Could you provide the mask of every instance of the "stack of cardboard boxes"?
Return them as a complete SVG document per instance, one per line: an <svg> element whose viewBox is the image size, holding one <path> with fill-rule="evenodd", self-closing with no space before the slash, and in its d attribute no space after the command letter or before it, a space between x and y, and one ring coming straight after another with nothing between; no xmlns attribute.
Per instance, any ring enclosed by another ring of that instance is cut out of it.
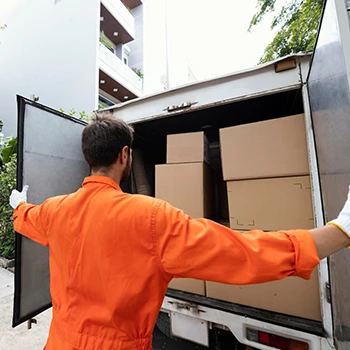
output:
<svg viewBox="0 0 350 350"><path fill-rule="evenodd" d="M181 209L193 218L211 218L213 210L213 199L212 201L213 189L211 170L208 165L208 154L209 144L203 132L192 133L172 135L168 135L167 140L167 164L159 165L156 166L156 180L155 193L156 197L164 200L176 207ZM174 279L169 286L170 288L201 295L205 295L205 282L203 281L188 279Z"/></svg>
<svg viewBox="0 0 350 350"><path fill-rule="evenodd" d="M227 183L230 219L230 225L232 229L247 230L258 229L270 231L282 229L313 228L314 222L312 204L305 128L303 114L289 117L222 129L220 131L220 137L223 173L224 179Z"/></svg>
<svg viewBox="0 0 350 350"><path fill-rule="evenodd" d="M309 172L304 115L297 115L283 118L226 128L220 130L220 141L222 168L223 178L217 185L221 206L221 216L230 218L229 228L242 232L257 229L268 231L295 229L308 229L314 227L314 220ZM194 218L212 218L214 183L208 163L208 142L203 132L185 134L169 135L167 139L167 164L156 166L156 197L169 202ZM310 319L321 320L318 275L316 270L309 282L293 276L281 281L249 286L236 286L185 279L176 279L170 284L170 288L206 296L212 298ZM227 193L222 191L227 187Z"/></svg>
<svg viewBox="0 0 350 350"><path fill-rule="evenodd" d="M220 138L224 179L227 183L230 220L230 228L240 231L259 229L267 231L273 231L286 229L308 229L314 226L311 192L308 162L304 115L297 115L288 117L222 129L220 131ZM309 281L293 277L281 281L257 285L243 286L233 286L207 282L207 296L213 298L310 319L321 320L319 292L317 270Z"/></svg>

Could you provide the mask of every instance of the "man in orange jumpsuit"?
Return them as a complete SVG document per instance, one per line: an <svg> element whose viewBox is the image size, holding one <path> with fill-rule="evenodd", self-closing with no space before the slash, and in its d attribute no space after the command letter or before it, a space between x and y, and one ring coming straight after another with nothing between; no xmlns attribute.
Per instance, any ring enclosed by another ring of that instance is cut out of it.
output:
<svg viewBox="0 0 350 350"><path fill-rule="evenodd" d="M82 149L86 160L91 168L91 175L84 180L82 188L72 194L50 198L40 205L26 204L28 186L21 192L14 190L9 201L14 208L14 225L16 231L43 245L50 247L50 266L53 315L49 336L45 349L50 350L150 350L152 346L152 332L169 282L175 277L192 278L234 284L258 283L281 279L288 276L297 276L308 279L319 260L349 245L350 225L350 199L339 216L332 224L311 231L299 230L268 233L253 231L243 235L206 219L194 219L163 201L149 197L122 193L120 183L127 178L131 170L133 130L122 121L111 117L98 117L84 129L82 137Z"/></svg>

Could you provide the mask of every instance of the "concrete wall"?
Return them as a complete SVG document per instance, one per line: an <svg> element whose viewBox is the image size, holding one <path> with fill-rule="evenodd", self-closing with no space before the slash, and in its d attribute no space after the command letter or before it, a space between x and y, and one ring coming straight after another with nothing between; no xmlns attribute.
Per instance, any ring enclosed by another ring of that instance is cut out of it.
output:
<svg viewBox="0 0 350 350"><path fill-rule="evenodd" d="M170 84L169 88L173 88L184 85L190 83L195 82L199 80L188 62L173 62L169 74L170 72ZM166 82L167 77L165 72L164 75L164 81ZM165 84L164 89L166 86Z"/></svg>
<svg viewBox="0 0 350 350"><path fill-rule="evenodd" d="M144 33L143 13L144 5L140 5L132 10L132 13L135 19L135 40L134 40L127 44L130 48L129 63L129 67L140 69L143 73L144 50Z"/></svg>
<svg viewBox="0 0 350 350"><path fill-rule="evenodd" d="M118 58L122 60L123 56L123 46L124 45L120 44L118 45L117 45L115 49L115 53Z"/></svg>
<svg viewBox="0 0 350 350"><path fill-rule="evenodd" d="M144 8L144 14L143 18L144 24L144 68L143 91L146 95L165 90L162 80L162 76L166 73L165 36L165 15L165 1L145 1Z"/></svg>
<svg viewBox="0 0 350 350"><path fill-rule="evenodd" d="M57 109L61 107L66 110L73 108L78 112L84 110L89 113L98 106L98 73L97 62L99 34L99 0L15 0L12 8L0 13L0 23L7 23L7 29L1 32L0 45L0 118L4 123L4 135L15 135L17 130L17 117L16 94L29 97L34 94L40 97L39 102Z"/></svg>

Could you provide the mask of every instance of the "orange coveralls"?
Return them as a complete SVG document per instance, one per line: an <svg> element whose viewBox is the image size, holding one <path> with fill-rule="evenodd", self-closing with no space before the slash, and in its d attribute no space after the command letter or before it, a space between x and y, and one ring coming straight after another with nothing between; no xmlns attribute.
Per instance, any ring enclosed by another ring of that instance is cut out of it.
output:
<svg viewBox="0 0 350 350"><path fill-rule="evenodd" d="M314 242L309 232L304 230L268 233L257 231L241 234L211 221L203 219L192 219L181 211L163 201L149 197L124 193L111 178L92 176L86 178L81 189L74 193L49 199L39 206L23 203L18 206L14 213L14 225L16 231L43 245L50 247L50 268L53 317L45 350L136 350L152 350L152 333L169 281L175 277L185 277L234 284L249 284L281 279L288 276L299 276L308 280L313 269L319 262Z"/></svg>

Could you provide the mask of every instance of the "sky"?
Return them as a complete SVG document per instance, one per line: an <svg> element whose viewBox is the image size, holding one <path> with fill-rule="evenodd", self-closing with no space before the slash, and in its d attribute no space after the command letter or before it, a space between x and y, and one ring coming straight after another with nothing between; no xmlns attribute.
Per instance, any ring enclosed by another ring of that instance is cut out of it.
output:
<svg viewBox="0 0 350 350"><path fill-rule="evenodd" d="M169 26L168 25L170 46L180 48L184 38L186 45L186 50L171 50L173 57L183 57L187 54L189 60L199 73L203 75L216 75L252 66L256 64L264 49L271 40L273 36L270 29L270 21L266 21L250 33L247 30L251 19L256 10L256 0L221 0L217 1L209 0L168 0Z"/></svg>
<svg viewBox="0 0 350 350"><path fill-rule="evenodd" d="M261 23L248 32L249 23L256 10L257 0L147 0L147 14L144 19L147 26L145 41L147 66L150 74L157 76L165 72L166 53L165 44L165 13L167 18L168 38L168 49L169 75L171 81L178 81L175 76L172 80L172 75L178 74L176 66L183 65L188 62L200 80L241 70L256 65L263 53L266 46L270 43L275 34L270 30L273 14L268 14ZM277 0L277 9L281 7L285 0ZM165 12L165 3L167 3L167 9Z"/></svg>

